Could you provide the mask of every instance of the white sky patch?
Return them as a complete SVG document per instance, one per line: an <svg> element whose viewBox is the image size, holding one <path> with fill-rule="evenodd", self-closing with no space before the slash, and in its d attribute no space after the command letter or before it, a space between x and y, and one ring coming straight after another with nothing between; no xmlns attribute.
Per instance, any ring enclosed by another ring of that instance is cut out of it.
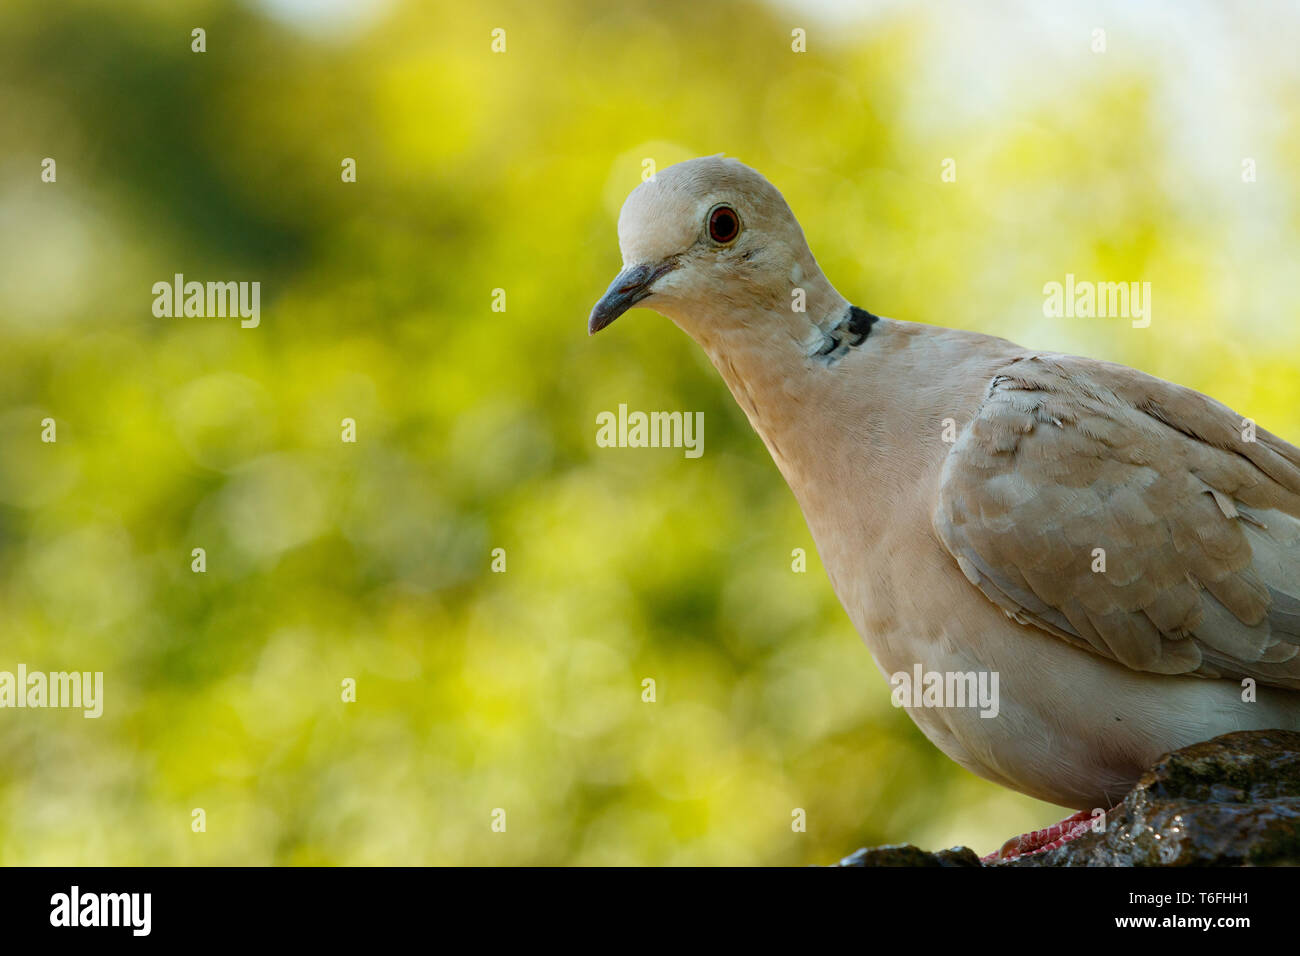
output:
<svg viewBox="0 0 1300 956"><path fill-rule="evenodd" d="M392 0L253 0L253 5L273 19L306 33L319 36L352 35L356 30L367 27L382 17L392 7Z"/></svg>
<svg viewBox="0 0 1300 956"><path fill-rule="evenodd" d="M1285 85L1300 80L1300 6L1279 2L1233 5L1197 0L1176 3L1123 0L1042 3L1014 2L960 3L926 0L773 0L772 5L814 32L818 26L836 31L840 42L854 42L854 25L864 33L883 20L917 17L925 24L916 61L918 74L904 86L908 100L900 115L920 133L930 133L947 126L981 123L992 111L1012 115L1071 98L1080 81L1099 73L1150 75L1158 92L1156 108L1169 119L1175 147L1203 172L1220 179L1225 167L1236 175L1247 146L1265 147L1275 142L1286 115L1267 107L1277 102ZM1091 51L1092 30L1106 29L1107 53Z"/></svg>

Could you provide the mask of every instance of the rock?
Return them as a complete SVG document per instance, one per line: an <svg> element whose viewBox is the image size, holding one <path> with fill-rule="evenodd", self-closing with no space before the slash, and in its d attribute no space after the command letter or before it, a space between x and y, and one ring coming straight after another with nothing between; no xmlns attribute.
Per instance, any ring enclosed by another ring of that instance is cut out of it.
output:
<svg viewBox="0 0 1300 956"><path fill-rule="evenodd" d="M1002 866L1221 866L1300 865L1300 733L1285 731L1250 731L1224 735L1161 757L1118 807L1108 812L1102 830L1088 833L1056 849L984 865ZM973 852L964 847L932 853L907 845L860 850L840 862L840 866L958 866L981 865Z"/></svg>
<svg viewBox="0 0 1300 956"><path fill-rule="evenodd" d="M872 848L862 848L833 865L845 867L977 867L981 865L980 860L972 850L966 847L960 847L932 852L925 851L911 844L896 844Z"/></svg>
<svg viewBox="0 0 1300 956"><path fill-rule="evenodd" d="M1161 757L1116 809L1108 814L1104 831L1090 833L1057 849L999 865L1044 866L1226 866L1300 864L1300 733L1281 731L1252 731L1224 735Z"/></svg>

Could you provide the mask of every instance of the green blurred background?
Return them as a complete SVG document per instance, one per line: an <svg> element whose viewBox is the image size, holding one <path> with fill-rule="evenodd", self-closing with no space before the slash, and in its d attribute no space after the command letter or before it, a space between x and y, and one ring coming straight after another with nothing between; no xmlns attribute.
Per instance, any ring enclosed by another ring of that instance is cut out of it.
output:
<svg viewBox="0 0 1300 956"><path fill-rule="evenodd" d="M829 862L867 843L969 844L981 853L1065 813L980 780L946 760L889 701L888 689L834 597L792 496L708 362L668 321L641 310L589 341L584 318L619 266L615 217L643 166L725 151L760 169L785 192L826 272L849 299L887 316L989 331L1034 346L1118 360L1210 393L1293 441L1299 440L1300 99L1294 6L1260 4L1251 19L1214 4L778 4L751 2L346 3L5 0L0 26L0 669L103 670L106 713L0 710L0 864L796 864ZM154 318L151 285L180 272L192 279L261 281L261 327L242 330L235 319ZM705 454L595 447L595 415L618 407L704 411ZM1153 323L1042 317L1043 285L1070 272L1083 279L1152 282ZM791 573L792 548L809 550L808 573ZM57 183L40 182L42 158L57 159ZM57 420L58 443L39 441L44 417ZM207 53L190 52L192 28L207 30ZM207 573L190 571L192 548L207 549ZM357 183L341 182L342 158L357 159ZM505 548L507 572L490 572L492 548ZM792 29L807 30L807 53L791 52ZM791 832L793 809L807 811L807 833ZM358 701L342 703L339 682L351 677ZM492 832L493 809L507 810L507 832ZM506 29L506 53L489 49L496 27ZM359 441L339 440L350 416Z"/></svg>

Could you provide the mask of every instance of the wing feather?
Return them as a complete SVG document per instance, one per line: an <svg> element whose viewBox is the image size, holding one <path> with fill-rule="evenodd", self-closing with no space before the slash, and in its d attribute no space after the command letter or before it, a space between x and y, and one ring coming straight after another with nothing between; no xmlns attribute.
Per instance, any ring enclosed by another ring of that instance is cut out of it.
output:
<svg viewBox="0 0 1300 956"><path fill-rule="evenodd" d="M1204 395L1117 365L1066 356L1040 355L1015 360L994 376L981 407L959 436L945 463L934 517L935 529L967 578L1008 615L1138 671L1253 679L1300 690L1300 449L1261 429L1251 430L1241 416Z"/></svg>

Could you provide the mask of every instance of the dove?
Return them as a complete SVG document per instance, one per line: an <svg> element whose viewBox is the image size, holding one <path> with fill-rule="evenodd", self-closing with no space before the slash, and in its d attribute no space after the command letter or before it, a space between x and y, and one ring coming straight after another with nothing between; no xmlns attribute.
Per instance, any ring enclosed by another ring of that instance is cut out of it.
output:
<svg viewBox="0 0 1300 956"><path fill-rule="evenodd" d="M928 692L897 695L923 734L961 767L1013 790L1081 812L1037 839L1048 847L1077 832L1088 811L1113 807L1161 754L1232 731L1300 727L1300 450L1209 397L1116 363L1027 349L998 337L883 317L846 300L822 273L783 195L759 173L734 159L710 156L667 167L631 192L617 221L623 268L589 314L592 335L634 306L653 309L673 321L704 350L765 445L800 506L833 589L886 681L921 678ZM947 691L991 674L997 707L954 699Z"/></svg>

